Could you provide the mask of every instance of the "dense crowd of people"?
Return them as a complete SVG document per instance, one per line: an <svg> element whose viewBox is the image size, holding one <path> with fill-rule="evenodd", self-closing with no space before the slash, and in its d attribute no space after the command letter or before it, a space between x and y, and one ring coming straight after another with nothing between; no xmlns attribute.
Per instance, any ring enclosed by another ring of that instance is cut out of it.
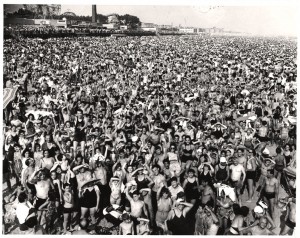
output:
<svg viewBox="0 0 300 238"><path fill-rule="evenodd" d="M286 211L280 235L290 234L296 226L295 196L296 162L296 80L297 76L296 53L296 42L278 38L195 36L178 37L172 36L150 37L101 38L91 37L35 39L14 39L4 40L4 88L19 87L16 96L4 109L3 181L9 194L4 201L4 229L7 233L30 234L100 234L143 235L158 234L187 235L236 235L240 234L267 235L275 234L275 210L280 208ZM18 224L18 229L10 230L7 225L14 222ZM281 198L279 192L282 188L289 195ZM251 202L257 203L253 209L248 206ZM7 204L12 204L12 208L8 211Z"/></svg>
<svg viewBox="0 0 300 238"><path fill-rule="evenodd" d="M124 30L114 29L108 29L103 27L99 28L91 27L89 28L84 25L63 27L46 26L32 25L12 25L4 27L4 39L19 38L52 38L68 37L87 36L93 36L106 37L112 35L117 35L123 33L130 36L151 36L155 35L155 32L144 31L137 29ZM169 31L161 31L161 34L180 34L179 32Z"/></svg>

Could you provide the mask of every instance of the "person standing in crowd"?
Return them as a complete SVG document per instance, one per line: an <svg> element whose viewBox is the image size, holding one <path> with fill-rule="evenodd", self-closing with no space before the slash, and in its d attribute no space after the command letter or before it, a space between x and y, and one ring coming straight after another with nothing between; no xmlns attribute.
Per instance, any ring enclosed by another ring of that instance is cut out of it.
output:
<svg viewBox="0 0 300 238"><path fill-rule="evenodd" d="M292 40L272 38L212 36L208 35L166 36L119 37L75 36L77 31L93 34L100 29L36 29L20 26L9 31L25 31L31 37L4 39L4 58L3 87L7 90L17 87L16 97L4 108L3 152L3 192L5 199L16 184L24 186L14 194L20 193L16 211L9 208L10 202L4 204L4 217L6 221L12 217L28 232L38 224L47 223L46 234L88 234L91 229L96 231L105 230L124 235L136 234L211 235L240 234L265 235L279 232L275 227L283 227L281 234L291 233L296 227L295 200L289 200L285 220L279 225L280 210L278 203L285 192L292 196L296 190L297 65L295 61L297 45ZM37 223L30 223L33 217L37 218ZM57 220L48 219L53 215ZM248 214L250 208L254 214Z"/></svg>

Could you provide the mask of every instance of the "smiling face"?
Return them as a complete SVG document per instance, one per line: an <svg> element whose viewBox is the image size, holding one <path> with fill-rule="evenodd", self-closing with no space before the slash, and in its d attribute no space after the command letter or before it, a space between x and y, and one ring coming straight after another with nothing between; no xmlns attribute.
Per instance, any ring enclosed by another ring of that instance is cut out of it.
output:
<svg viewBox="0 0 300 238"><path fill-rule="evenodd" d="M261 217L259 220L259 226L261 229L265 229L267 227L268 223L267 219L265 217Z"/></svg>
<svg viewBox="0 0 300 238"><path fill-rule="evenodd" d="M55 178L57 177L55 172L52 172L51 175L51 179L53 180L57 179Z"/></svg>

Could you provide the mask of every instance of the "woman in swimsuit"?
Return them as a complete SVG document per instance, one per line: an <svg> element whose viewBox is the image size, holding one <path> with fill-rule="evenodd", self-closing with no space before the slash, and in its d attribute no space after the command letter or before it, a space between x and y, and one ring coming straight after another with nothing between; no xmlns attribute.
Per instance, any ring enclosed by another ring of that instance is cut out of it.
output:
<svg viewBox="0 0 300 238"><path fill-rule="evenodd" d="M74 153L77 154L77 149L78 143L80 143L81 149L81 154L84 158L85 152L86 134L85 130L86 126L86 123L83 117L83 111L80 109L78 109L77 112L77 116L75 119L75 129L73 145L74 149Z"/></svg>
<svg viewBox="0 0 300 238"><path fill-rule="evenodd" d="M159 189L157 192L157 196L156 194L157 203L156 222L157 227L162 228L163 231L166 231L165 222L171 209L172 209L172 202L171 195L169 191L166 187L165 188L161 182L161 184Z"/></svg>
<svg viewBox="0 0 300 238"><path fill-rule="evenodd" d="M192 162L194 154L194 145L191 144L191 139L188 135L187 137L186 135L185 142L182 146L181 165L182 169L184 169L186 165L188 165Z"/></svg>
<svg viewBox="0 0 300 238"><path fill-rule="evenodd" d="M175 144L171 144L170 146L170 150L167 154L170 164L170 172L172 177L176 176L179 180L180 173L181 171L181 167L180 160L178 154L177 150L176 152L176 148Z"/></svg>
<svg viewBox="0 0 300 238"><path fill-rule="evenodd" d="M286 164L287 165L289 164L292 158L292 154L291 152L290 145L286 144L284 149L284 153L283 154L285 158Z"/></svg>
<svg viewBox="0 0 300 238"><path fill-rule="evenodd" d="M187 202L194 204L196 203L196 199L197 199L199 195L198 196L199 191L198 186L199 188L199 183L198 179L195 175L195 171L193 169L189 169L188 172L188 176L183 183L183 188L186 195L186 198Z"/></svg>
<svg viewBox="0 0 300 238"><path fill-rule="evenodd" d="M121 195L122 183L120 179L121 178L116 177L112 177L109 183L110 189L111 189L110 200L110 204L113 205L113 204L120 205L121 203Z"/></svg>
<svg viewBox="0 0 300 238"><path fill-rule="evenodd" d="M154 183L152 179L147 175L144 173L144 169L142 168L138 168L137 174L138 173L135 177L135 180L137 184L137 189L138 191L143 188L149 188L150 185ZM131 175L134 176L135 172L134 174Z"/></svg>
<svg viewBox="0 0 300 238"><path fill-rule="evenodd" d="M41 160L41 167L39 168L46 169L47 169L48 173L50 171L53 166L55 162L55 159L53 157L49 157L49 152L50 151L46 150L43 152L44 156Z"/></svg>
<svg viewBox="0 0 300 238"><path fill-rule="evenodd" d="M29 114L28 117L27 122L26 120L25 127L26 135L29 136L35 134L35 129L33 121L34 121L34 117L33 114Z"/></svg>
<svg viewBox="0 0 300 238"><path fill-rule="evenodd" d="M199 184L203 183L202 182L202 180L206 180L209 181L209 185L212 186L213 186L213 174L214 170L212 166L211 166L209 162L205 162L200 165L198 169L200 173L198 178L199 180Z"/></svg>
<svg viewBox="0 0 300 238"><path fill-rule="evenodd" d="M176 206L169 212L168 217L165 223L166 226L169 231L171 231L172 235L193 235L193 230L189 228L191 224L187 218L187 214L191 209L193 206L193 204L185 202L183 202L181 198L177 203L177 206Z"/></svg>

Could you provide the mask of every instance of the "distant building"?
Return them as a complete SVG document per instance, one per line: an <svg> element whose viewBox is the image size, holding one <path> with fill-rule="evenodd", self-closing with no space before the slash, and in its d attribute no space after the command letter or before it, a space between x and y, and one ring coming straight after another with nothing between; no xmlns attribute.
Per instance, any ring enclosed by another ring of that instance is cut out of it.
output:
<svg viewBox="0 0 300 238"><path fill-rule="evenodd" d="M130 29L130 26L126 25L120 25L120 30L126 30Z"/></svg>
<svg viewBox="0 0 300 238"><path fill-rule="evenodd" d="M157 27L142 27L140 28L144 31L156 32L158 29Z"/></svg>
<svg viewBox="0 0 300 238"><path fill-rule="evenodd" d="M221 34L225 31L224 30L223 28L218 28L214 27L212 28L208 28L204 29L205 34L206 33L213 34Z"/></svg>
<svg viewBox="0 0 300 238"><path fill-rule="evenodd" d="M120 28L119 24L114 23L111 23L107 24L102 24L102 27L109 29L119 29Z"/></svg>
<svg viewBox="0 0 300 238"><path fill-rule="evenodd" d="M141 28L155 28L158 26L156 24L152 23L141 23Z"/></svg>
<svg viewBox="0 0 300 238"><path fill-rule="evenodd" d="M59 28L67 28L67 21L65 18L60 20L50 19L35 19L17 18L5 18L4 20L4 24L5 26L12 25L27 25L41 27L45 27L49 26Z"/></svg>
<svg viewBox="0 0 300 238"><path fill-rule="evenodd" d="M197 33L197 29L195 28L179 28L179 32L182 33L189 33L190 34Z"/></svg>
<svg viewBox="0 0 300 238"><path fill-rule="evenodd" d="M175 28L171 25L158 25L158 28L163 29L170 29Z"/></svg>

